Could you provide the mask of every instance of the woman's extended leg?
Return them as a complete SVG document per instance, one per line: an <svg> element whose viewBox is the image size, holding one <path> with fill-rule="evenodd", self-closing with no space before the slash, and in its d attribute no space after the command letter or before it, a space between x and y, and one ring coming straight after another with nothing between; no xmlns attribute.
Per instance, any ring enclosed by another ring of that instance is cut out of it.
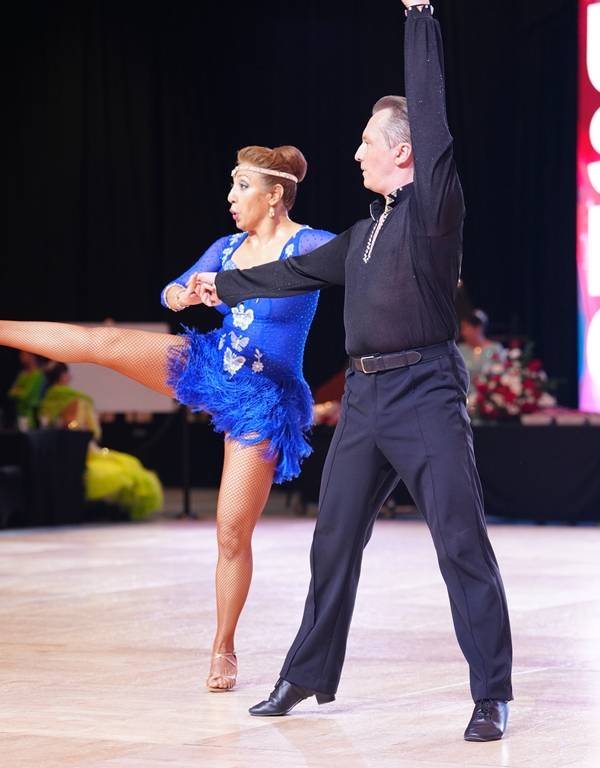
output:
<svg viewBox="0 0 600 768"><path fill-rule="evenodd" d="M110 368L129 377L162 394L172 397L172 390L166 384L168 351L174 347L185 349L186 342L185 338L169 334L154 333L140 330L100 326L89 327L49 322L11 321L0 321L0 344L44 356L56 361L67 363L93 363Z"/></svg>
<svg viewBox="0 0 600 768"><path fill-rule="evenodd" d="M224 463L217 508L217 535L219 552L216 575L217 628L213 645L213 657L207 686L213 690L228 690L235 684L236 664L234 653L234 635L238 620L248 594L252 575L252 558L251 539L255 525L263 510L270 492L276 461L264 459L265 443L249 446L226 438Z"/></svg>

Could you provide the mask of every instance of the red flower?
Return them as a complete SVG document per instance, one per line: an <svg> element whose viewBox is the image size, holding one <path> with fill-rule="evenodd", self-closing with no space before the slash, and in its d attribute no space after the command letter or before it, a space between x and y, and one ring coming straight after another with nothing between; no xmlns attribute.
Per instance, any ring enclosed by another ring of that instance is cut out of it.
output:
<svg viewBox="0 0 600 768"><path fill-rule="evenodd" d="M520 350L515 359L509 356L498 362L498 356L494 355L496 370L501 369L501 373L492 372L492 368L484 368L482 372L473 378L475 394L474 412L486 419L493 420L508 418L515 413L533 413L539 410L539 401L547 387L542 361L538 359L529 360L527 355L524 359L522 348L518 340L513 339L509 348ZM521 394L517 394L512 390L513 380L520 385ZM510 376L510 383L502 383L504 375Z"/></svg>
<svg viewBox="0 0 600 768"><path fill-rule="evenodd" d="M537 404L533 403L524 403L521 408L521 412L527 414L536 412L538 409Z"/></svg>

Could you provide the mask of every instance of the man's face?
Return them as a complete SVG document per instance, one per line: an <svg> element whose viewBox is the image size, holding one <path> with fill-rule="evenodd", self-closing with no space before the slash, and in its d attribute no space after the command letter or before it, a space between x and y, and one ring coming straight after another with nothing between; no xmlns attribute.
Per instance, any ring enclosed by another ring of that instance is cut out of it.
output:
<svg viewBox="0 0 600 768"><path fill-rule="evenodd" d="M390 110L386 109L377 112L370 118L363 132L361 144L355 154L355 160L360 163L365 187L378 194L387 194L394 190L394 178L398 169L396 160L397 154L397 147L390 148L382 129L390 115Z"/></svg>

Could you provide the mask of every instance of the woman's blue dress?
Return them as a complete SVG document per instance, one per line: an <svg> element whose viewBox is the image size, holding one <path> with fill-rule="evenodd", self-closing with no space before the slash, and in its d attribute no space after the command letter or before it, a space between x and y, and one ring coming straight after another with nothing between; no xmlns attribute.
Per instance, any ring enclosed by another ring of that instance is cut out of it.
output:
<svg viewBox="0 0 600 768"><path fill-rule="evenodd" d="M222 327L207 333L200 333L192 328L184 328L188 343L184 349L174 347L169 357L168 383L173 389L177 400L195 410L202 410L211 413L214 428L241 442L253 444L268 440L267 458L278 458L273 482L281 483L299 475L301 462L311 451L305 437L312 424L312 397L302 371L304 347L318 301L318 291L289 298L263 298L245 301L231 308L223 304L216 308L223 316ZM247 237L247 233L238 233L218 239L190 269L164 288L161 299L164 307L166 291L174 284L185 285L194 272L236 269L235 253ZM332 239L334 234L304 226L285 243L279 258L283 259L309 252Z"/></svg>

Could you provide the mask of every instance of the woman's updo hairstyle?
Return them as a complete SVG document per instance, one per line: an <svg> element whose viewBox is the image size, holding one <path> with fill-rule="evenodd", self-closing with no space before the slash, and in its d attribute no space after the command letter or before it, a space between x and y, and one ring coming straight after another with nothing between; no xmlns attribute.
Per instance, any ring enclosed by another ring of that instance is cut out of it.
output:
<svg viewBox="0 0 600 768"><path fill-rule="evenodd" d="M249 146L239 150L237 154L237 164L252 166L284 172L292 174L298 178L298 183L302 181L306 175L307 165L306 159L300 150L290 145L272 148L257 146ZM270 189L277 184L281 185L284 191L282 200L283 204L288 211L292 209L296 198L297 185L294 181L279 177L260 174L264 181L266 187Z"/></svg>

